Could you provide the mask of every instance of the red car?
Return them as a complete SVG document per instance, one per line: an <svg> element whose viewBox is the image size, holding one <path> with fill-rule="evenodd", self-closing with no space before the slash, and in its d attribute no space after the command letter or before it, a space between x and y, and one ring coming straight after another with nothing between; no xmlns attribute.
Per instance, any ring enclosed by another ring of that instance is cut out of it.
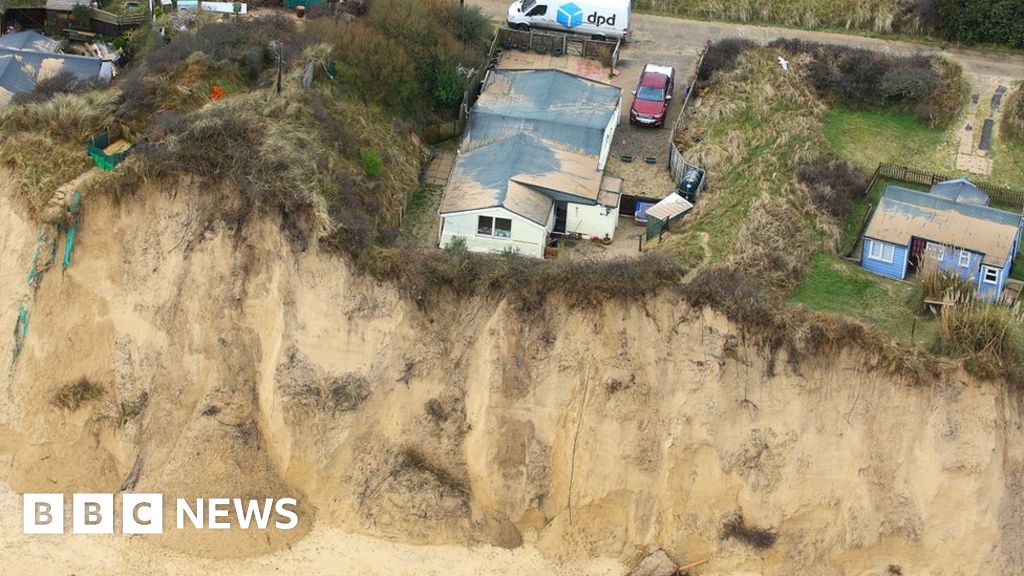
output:
<svg viewBox="0 0 1024 576"><path fill-rule="evenodd" d="M633 92L634 100L630 110L630 122L636 125L661 127L665 125L666 118L674 87L674 67L647 64L641 76L637 89Z"/></svg>

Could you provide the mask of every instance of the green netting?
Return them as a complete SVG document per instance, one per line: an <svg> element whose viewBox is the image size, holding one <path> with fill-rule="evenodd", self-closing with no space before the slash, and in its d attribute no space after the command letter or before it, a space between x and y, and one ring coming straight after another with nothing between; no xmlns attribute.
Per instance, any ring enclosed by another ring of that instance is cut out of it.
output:
<svg viewBox="0 0 1024 576"><path fill-rule="evenodd" d="M68 228L64 254L62 265L62 271L71 265L75 239L80 223L80 214L79 212L81 200L81 196L80 192L75 192L69 206L69 210L72 216L71 223Z"/></svg>
<svg viewBox="0 0 1024 576"><path fill-rule="evenodd" d="M33 255L32 262L32 266L28 274L28 282L30 287L34 289L38 286L44 273L49 267L53 265L56 259L57 244L55 238L51 239L45 233L45 224L40 229ZM39 260L44 250L49 253L46 261L41 264ZM58 236L62 229L58 226L57 230Z"/></svg>
<svg viewBox="0 0 1024 576"><path fill-rule="evenodd" d="M14 329L14 346L10 365L9 372L13 372L14 367L17 360L23 347L25 339L27 335L28 327L28 309L23 305L20 306Z"/></svg>

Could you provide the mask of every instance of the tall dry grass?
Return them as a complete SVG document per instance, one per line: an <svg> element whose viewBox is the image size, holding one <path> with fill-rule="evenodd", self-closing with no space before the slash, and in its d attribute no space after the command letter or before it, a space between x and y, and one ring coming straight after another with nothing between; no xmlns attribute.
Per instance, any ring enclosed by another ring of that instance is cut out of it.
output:
<svg viewBox="0 0 1024 576"><path fill-rule="evenodd" d="M120 96L117 91L108 90L73 94L59 94L46 101L12 106L0 110L0 161L12 169L17 190L24 195L36 210L40 210L57 188L88 169L91 162L86 152L85 144L88 138L110 127Z"/></svg>
<svg viewBox="0 0 1024 576"><path fill-rule="evenodd" d="M988 303L969 295L959 297L950 304L943 307L939 332L935 347L939 352L963 359L967 369L979 377L988 378L1003 377L1020 386L1024 386L1024 318L1018 306L1012 309L1001 305Z"/></svg>
<svg viewBox="0 0 1024 576"><path fill-rule="evenodd" d="M923 13L921 0L728 0L639 0L638 8L711 20L719 20L746 23L765 23L814 29L819 28L862 30L881 34L894 32L917 33L924 31L929 25Z"/></svg>
<svg viewBox="0 0 1024 576"><path fill-rule="evenodd" d="M951 301L961 301L974 298L976 291L974 283L955 272L947 271L942 269L939 261L924 254L918 269L918 279L915 294L916 306L919 311L924 311L926 299L947 299Z"/></svg>

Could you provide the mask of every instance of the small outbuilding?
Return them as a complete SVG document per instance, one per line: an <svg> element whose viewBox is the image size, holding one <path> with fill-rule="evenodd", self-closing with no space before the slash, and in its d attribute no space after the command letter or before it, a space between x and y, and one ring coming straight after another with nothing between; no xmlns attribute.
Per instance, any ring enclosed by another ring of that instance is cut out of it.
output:
<svg viewBox="0 0 1024 576"><path fill-rule="evenodd" d="M1012 264L1020 249L1022 230L1022 215L987 206L987 195L964 178L936 184L929 193L888 185L863 235L861 266L877 274L898 279L906 278L915 272L926 257L937 261L942 270L958 274L977 285L979 297L995 302L1002 295Z"/></svg>
<svg viewBox="0 0 1024 576"><path fill-rule="evenodd" d="M647 227L646 238L650 239L668 229L672 224L680 219L693 208L693 204L688 201L677 193L673 192L646 210L646 221Z"/></svg>

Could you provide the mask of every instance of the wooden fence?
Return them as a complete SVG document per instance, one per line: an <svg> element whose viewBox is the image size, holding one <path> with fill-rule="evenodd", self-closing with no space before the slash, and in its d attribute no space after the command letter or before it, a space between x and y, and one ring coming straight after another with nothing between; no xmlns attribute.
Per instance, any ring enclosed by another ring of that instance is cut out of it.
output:
<svg viewBox="0 0 1024 576"><path fill-rule="evenodd" d="M689 167L697 167L685 161L675 142L677 132L682 125L690 98L695 90L698 74L704 58L710 46L708 41L703 49L687 85L682 107L676 120L673 125L668 141L669 157L668 168L674 182L678 185Z"/></svg>
<svg viewBox="0 0 1024 576"><path fill-rule="evenodd" d="M872 184L878 177L882 177L930 186L942 181L951 180L956 176L942 175L894 164L882 163L876 170L875 175L872 179ZM1024 190L1015 189L972 181L978 188L988 194L992 203L1005 207L1019 210L1024 209Z"/></svg>
<svg viewBox="0 0 1024 576"><path fill-rule="evenodd" d="M617 66L622 41L597 40L579 35L531 30L516 30L508 28L498 28L495 38L496 45L508 49L520 49L526 51L533 51L543 54L551 54L555 56L567 55L600 60L608 59L606 63L613 69ZM492 58L493 54L494 45L492 45Z"/></svg>

